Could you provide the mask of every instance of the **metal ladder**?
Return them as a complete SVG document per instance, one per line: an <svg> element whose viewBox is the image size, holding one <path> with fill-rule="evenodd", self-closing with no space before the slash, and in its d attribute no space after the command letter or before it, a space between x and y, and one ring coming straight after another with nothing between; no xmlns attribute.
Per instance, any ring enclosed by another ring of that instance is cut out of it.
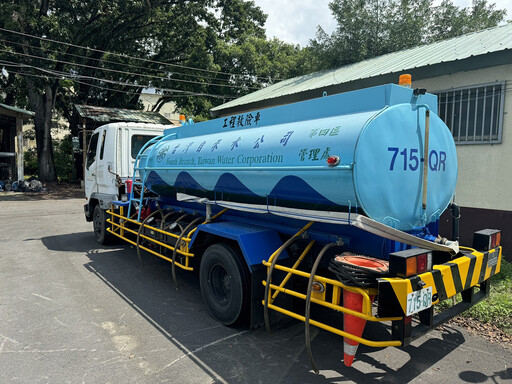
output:
<svg viewBox="0 0 512 384"><path fill-rule="evenodd" d="M167 136L161 135L153 138L146 143L139 152L136 158L134 165L134 171L132 181L132 187L130 195L130 202L128 210L127 217L131 218L131 210L134 202L136 202L139 206L137 217L137 221L140 221L141 212L141 208L143 204L144 196L144 192L146 179L148 174L145 167L140 166L142 160L147 160L153 153L156 147L156 143ZM134 198L134 190L136 185L141 187L140 194L139 198ZM153 148L147 153L145 153L147 148L148 148L153 144Z"/></svg>

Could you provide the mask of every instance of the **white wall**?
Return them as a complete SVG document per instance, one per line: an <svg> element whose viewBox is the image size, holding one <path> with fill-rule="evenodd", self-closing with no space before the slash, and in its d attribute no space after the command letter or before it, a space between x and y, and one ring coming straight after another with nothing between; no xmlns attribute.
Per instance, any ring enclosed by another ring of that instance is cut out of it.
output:
<svg viewBox="0 0 512 384"><path fill-rule="evenodd" d="M512 117L509 112L512 112L512 64L483 69L457 73L450 75L416 81L413 80L413 87L425 88L430 92L436 92L456 88L496 82L505 81L505 90L502 143L498 144L469 144L457 145L458 161L458 181L456 191L456 202L461 206L512 211Z"/></svg>
<svg viewBox="0 0 512 384"><path fill-rule="evenodd" d="M179 121L179 114L176 110L176 104L171 101L163 105L159 111L160 114L169 120L176 123ZM142 93L139 100L143 103L145 111L152 111L153 106L159 101L160 95L147 93Z"/></svg>

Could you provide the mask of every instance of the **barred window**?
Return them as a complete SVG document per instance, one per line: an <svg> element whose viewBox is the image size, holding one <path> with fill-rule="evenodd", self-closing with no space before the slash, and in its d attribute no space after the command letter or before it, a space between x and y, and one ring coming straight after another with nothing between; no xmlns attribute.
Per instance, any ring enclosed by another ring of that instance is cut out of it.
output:
<svg viewBox="0 0 512 384"><path fill-rule="evenodd" d="M438 96L438 110L440 118L445 122L452 132L456 144L474 144L501 143L502 132L505 82L453 89L434 93Z"/></svg>

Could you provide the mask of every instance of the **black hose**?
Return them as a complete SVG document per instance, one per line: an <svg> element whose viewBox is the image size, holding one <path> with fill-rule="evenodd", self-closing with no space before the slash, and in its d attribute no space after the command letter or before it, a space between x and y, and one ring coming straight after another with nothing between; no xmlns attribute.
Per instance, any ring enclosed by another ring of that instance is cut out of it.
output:
<svg viewBox="0 0 512 384"><path fill-rule="evenodd" d="M160 227L161 230L164 230L165 226L165 223L168 217L172 215L176 215L180 212L174 211L172 211L168 213L163 217Z"/></svg>
<svg viewBox="0 0 512 384"><path fill-rule="evenodd" d="M181 240L183 236L189 229L191 227L195 224L200 221L204 221L204 217L198 217L186 226L182 231L174 247L172 258L172 275L173 281L175 285L176 290L178 290L178 284L175 269L175 257L177 252L177 248L180 246Z"/></svg>
<svg viewBox="0 0 512 384"><path fill-rule="evenodd" d="M305 319L305 338L306 346L310 360L311 365L315 373L319 373L313 357L311 348L310 331L310 320L311 300L311 296L314 279L318 266L322 258L327 251L328 250L336 245L335 243L331 243L324 246L318 255L312 268L310 275L306 296Z"/></svg>
<svg viewBox="0 0 512 384"><path fill-rule="evenodd" d="M156 204L158 210L153 212L144 219L140 226L138 230L136 241L137 254L139 261L143 267L145 265L144 264L141 257L140 250L140 236L143 229L147 221L158 213L160 213L163 219L164 215L163 212L160 208L158 204ZM138 208L141 209L141 207Z"/></svg>
<svg viewBox="0 0 512 384"><path fill-rule="evenodd" d="M293 236L285 242L278 252L275 256L267 273L267 278L265 287L264 304L264 319L267 332L270 332L270 324L268 307L269 301L269 294L271 279L272 274L276 263L282 252L292 244L299 236Z"/></svg>

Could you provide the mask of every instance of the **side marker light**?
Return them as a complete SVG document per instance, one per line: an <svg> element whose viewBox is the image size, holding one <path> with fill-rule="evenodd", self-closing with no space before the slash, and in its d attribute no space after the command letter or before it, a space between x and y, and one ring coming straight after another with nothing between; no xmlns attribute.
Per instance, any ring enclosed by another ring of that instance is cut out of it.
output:
<svg viewBox="0 0 512 384"><path fill-rule="evenodd" d="M340 158L337 156L334 155L327 158L327 164L332 167L337 166L340 162Z"/></svg>

